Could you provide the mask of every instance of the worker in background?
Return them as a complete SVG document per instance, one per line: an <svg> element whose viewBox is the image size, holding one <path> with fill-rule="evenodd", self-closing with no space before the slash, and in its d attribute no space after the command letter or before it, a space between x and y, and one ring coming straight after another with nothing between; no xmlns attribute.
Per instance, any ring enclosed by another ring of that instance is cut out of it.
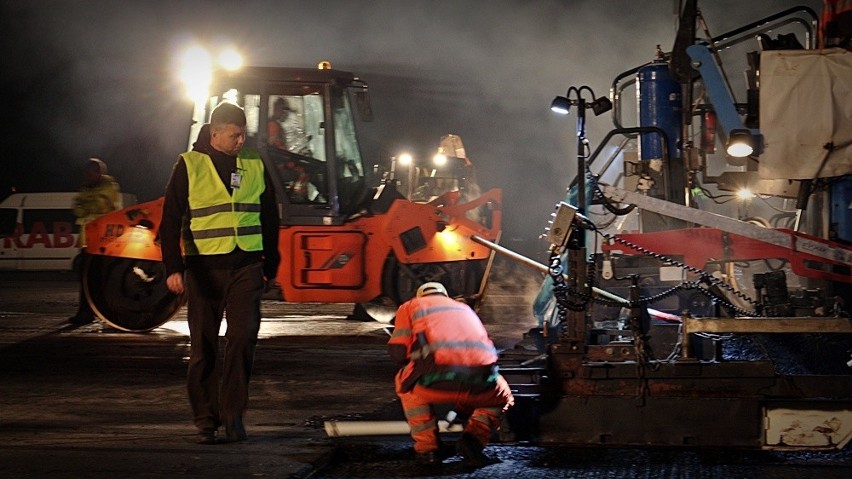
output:
<svg viewBox="0 0 852 479"><path fill-rule="evenodd" d="M107 213L117 210L122 207L121 200L120 187L114 178L107 174L107 165L98 158L89 158L83 166L83 185L74 199L73 212L77 218L75 223L79 226L78 245L81 249L81 259L85 260L87 254L85 249L87 244L85 233L85 227L87 223ZM91 323L95 316L85 296L81 273L80 280L80 290L78 310L67 322L78 325Z"/></svg>
<svg viewBox="0 0 852 479"><path fill-rule="evenodd" d="M395 378L395 386L414 441L415 457L420 464L437 465L452 454L446 451L438 437L438 428L434 405L441 404L452 405L457 413L469 416L455 450L463 456L464 464L469 467L481 467L493 462L482 452L492 433L499 425L501 414L515 403L507 381L497 371L497 352L478 316L469 306L449 298L446 288L440 283L429 282L419 286L415 297L400 306L396 315L394 332L389 342L389 355L402 366Z"/></svg>
<svg viewBox="0 0 852 479"><path fill-rule="evenodd" d="M192 150L179 156L166 189L160 231L167 286L175 294L188 294L188 323L191 343L187 377L188 393L200 444L244 441L247 437L243 421L248 402L248 393L260 323L260 302L266 283L275 276L279 262L278 245L278 219L274 189L260 156L240 150L245 142L246 120L243 108L224 101L213 110L209 124L203 127ZM227 316L224 361L220 364L218 335L224 312ZM219 426L225 427L225 437L217 437ZM181 255L181 236L185 257Z"/></svg>
<svg viewBox="0 0 852 479"><path fill-rule="evenodd" d="M296 140L300 137L304 137L304 129L291 120L292 116L298 114L294 112L285 98L279 97L272 103L272 112L267 123L267 144L272 147L283 152L291 152L310 157L314 156L308 145L308 139ZM288 198L295 203L301 203L316 200L322 202L321 198L317 200L319 194L317 188L313 185L304 165L300 163L293 157L284 157L283 161L275 160L280 175L284 181ZM301 131L301 135L293 132Z"/></svg>
<svg viewBox="0 0 852 479"><path fill-rule="evenodd" d="M269 118L267 124L267 141L269 145L284 151L288 151L286 134L283 128L283 124L286 120L291 110L286 99L282 98L277 98L272 105L272 113Z"/></svg>
<svg viewBox="0 0 852 479"><path fill-rule="evenodd" d="M314 157L309 144L312 137L306 134L302 114L292 108L286 98L279 97L272 103L272 113L267 123L267 143L276 148L309 157Z"/></svg>

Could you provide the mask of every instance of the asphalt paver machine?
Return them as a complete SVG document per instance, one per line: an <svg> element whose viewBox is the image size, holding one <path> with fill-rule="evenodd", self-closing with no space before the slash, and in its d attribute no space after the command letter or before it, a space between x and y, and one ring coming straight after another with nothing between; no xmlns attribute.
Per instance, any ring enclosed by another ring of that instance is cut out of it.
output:
<svg viewBox="0 0 852 479"><path fill-rule="evenodd" d="M591 89L573 88L553 102L557 107L577 109L578 135L577 175L564 201L558 202L543 236L549 243L549 263L540 267L547 274L533 308L540 324L518 348L503 352L500 368L515 389L518 405L509 413L504 435L510 439L577 445L711 447L801 450L844 449L852 438L852 244L850 208L852 201L852 124L847 93L852 72L852 51L818 45L819 18L809 7L792 8L718 36L709 36L696 1L685 1L680 14L680 25L672 50L615 78L608 99L583 98ZM615 127L593 153L585 136L585 109L603 113L611 106ZM738 87L724 72L742 56L746 80ZM624 93L635 89L636 124L624 126L629 109ZM738 152L735 147L740 140L750 144Z"/></svg>

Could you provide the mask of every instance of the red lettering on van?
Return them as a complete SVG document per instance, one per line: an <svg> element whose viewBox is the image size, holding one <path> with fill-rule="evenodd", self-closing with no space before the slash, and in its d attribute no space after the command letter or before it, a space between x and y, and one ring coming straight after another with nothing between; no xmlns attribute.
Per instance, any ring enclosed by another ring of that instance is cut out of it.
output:
<svg viewBox="0 0 852 479"><path fill-rule="evenodd" d="M30 231L27 242L25 246L26 248L30 248L37 244L41 244L47 248L51 248L51 241L43 222L34 222Z"/></svg>
<svg viewBox="0 0 852 479"><path fill-rule="evenodd" d="M66 248L74 246L75 239L72 233L72 226L70 222L54 222L53 227L53 247L58 248Z"/></svg>
<svg viewBox="0 0 852 479"><path fill-rule="evenodd" d="M34 222L25 242L21 239L24 233L22 224L17 224L14 234L3 238L3 248L11 248L13 245L18 248L31 248L36 245L41 245L47 248L67 248L75 246L75 239L70 222L57 221L53 223L52 233L48 234L47 230L43 222Z"/></svg>
<svg viewBox="0 0 852 479"><path fill-rule="evenodd" d="M16 226L15 231L12 235L8 236L3 239L3 248L11 248L13 243L18 248L23 248L24 244L21 242L21 236L23 233L23 227L21 223L17 223Z"/></svg>

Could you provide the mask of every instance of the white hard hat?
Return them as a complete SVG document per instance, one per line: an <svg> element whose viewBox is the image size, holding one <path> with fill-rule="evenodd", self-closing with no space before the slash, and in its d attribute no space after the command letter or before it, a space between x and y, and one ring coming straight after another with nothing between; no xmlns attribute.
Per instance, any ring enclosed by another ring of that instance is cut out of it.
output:
<svg viewBox="0 0 852 479"><path fill-rule="evenodd" d="M420 297L433 294L443 294L444 296L448 296L447 290L442 283L436 282L427 282L422 285L417 289L416 296Z"/></svg>

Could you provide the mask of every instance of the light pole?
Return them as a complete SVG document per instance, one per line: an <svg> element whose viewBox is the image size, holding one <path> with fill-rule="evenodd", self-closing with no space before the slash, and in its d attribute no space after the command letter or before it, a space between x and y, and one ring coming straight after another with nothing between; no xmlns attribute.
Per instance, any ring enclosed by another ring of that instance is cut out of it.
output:
<svg viewBox="0 0 852 479"><path fill-rule="evenodd" d="M592 89L586 85L578 87L570 86L565 96L556 96L551 104L551 110L559 114L567 115L572 105L577 105L577 123L576 127L577 147L578 202L577 207L579 213L585 214L586 204L586 183L585 179L586 161L589 151L589 143L586 137L586 109L591 108L596 116L604 113L612 108L612 102L606 97L596 97ZM591 96L591 103L587 103L583 95L583 91L588 91Z"/></svg>
<svg viewBox="0 0 852 479"><path fill-rule="evenodd" d="M575 87L571 86L565 96L558 96L551 102L551 110L564 115L568 113L572 104L577 106L577 123L576 127L577 145L577 211L581 217L586 214L586 160L590 152L585 132L586 108L591 108L597 116L611 109L612 105L609 99L605 97L595 98L593 90L587 86ZM567 247L568 271L568 283L560 287L562 298L566 303L570 303L567 296L568 291L581 291L588 290L586 259L586 228L573 228L567 240L567 245L556 246L552 250L552 268L557 269L561 262L562 246ZM560 315L566 315L563 336L568 351L573 355L583 355L585 350L584 344L587 327L587 308L557 306ZM592 102L588 104L583 96L585 90L591 94ZM561 299L557 295L557 303Z"/></svg>

